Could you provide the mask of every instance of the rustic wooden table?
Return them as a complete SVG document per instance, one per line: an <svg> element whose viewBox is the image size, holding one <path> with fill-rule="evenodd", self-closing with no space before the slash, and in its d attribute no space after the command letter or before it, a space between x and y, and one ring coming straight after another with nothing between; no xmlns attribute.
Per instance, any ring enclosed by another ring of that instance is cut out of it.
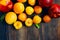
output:
<svg viewBox="0 0 60 40"><path fill-rule="evenodd" d="M41 23L41 28L39 29L37 29L34 25L30 28L28 28L24 26L22 26L24 27L19 30L15 30L12 26L13 25L8 25L4 22L0 22L0 40L60 40L60 18L56 18L55 20L54 17L50 23ZM60 0L54 0L54 3L60 4ZM1 15L3 14L1 13L0 13ZM15 1L16 0L14 0L14 1Z"/></svg>

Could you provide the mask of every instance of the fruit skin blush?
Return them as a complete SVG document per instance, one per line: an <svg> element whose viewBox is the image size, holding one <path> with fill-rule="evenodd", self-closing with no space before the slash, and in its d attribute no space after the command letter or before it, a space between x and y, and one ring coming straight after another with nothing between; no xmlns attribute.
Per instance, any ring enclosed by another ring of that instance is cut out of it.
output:
<svg viewBox="0 0 60 40"><path fill-rule="evenodd" d="M40 6L41 5L43 7L49 7L53 4L53 0L38 0Z"/></svg>

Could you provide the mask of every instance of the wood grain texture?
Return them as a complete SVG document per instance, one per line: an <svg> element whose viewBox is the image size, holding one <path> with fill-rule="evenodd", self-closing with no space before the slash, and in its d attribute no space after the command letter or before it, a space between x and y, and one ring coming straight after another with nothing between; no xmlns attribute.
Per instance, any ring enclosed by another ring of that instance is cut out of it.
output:
<svg viewBox="0 0 60 40"><path fill-rule="evenodd" d="M17 36L17 40L27 40L27 28L23 26L17 33L16 36Z"/></svg>
<svg viewBox="0 0 60 40"><path fill-rule="evenodd" d="M9 36L8 34L8 40L27 40L27 31L26 27L23 26L20 30L16 30L12 27L14 26L8 26L9 34L8 32Z"/></svg>
<svg viewBox="0 0 60 40"><path fill-rule="evenodd" d="M38 29L33 25L31 28L28 28L28 35L27 33L28 37L28 40L40 40L40 34Z"/></svg>
<svg viewBox="0 0 60 40"><path fill-rule="evenodd" d="M58 40L60 40L60 17L58 21L57 32L58 36Z"/></svg>
<svg viewBox="0 0 60 40"><path fill-rule="evenodd" d="M60 0L54 0L55 2L56 3L60 5Z"/></svg>
<svg viewBox="0 0 60 40"><path fill-rule="evenodd" d="M57 40L57 28L58 24L57 26L58 22L58 19L51 19L53 20L49 23L41 23L41 29L37 29L34 25L32 27L28 28L23 26L23 28L19 30L17 30L13 29L10 25L9 32L9 40ZM58 36L60 34L59 32Z"/></svg>

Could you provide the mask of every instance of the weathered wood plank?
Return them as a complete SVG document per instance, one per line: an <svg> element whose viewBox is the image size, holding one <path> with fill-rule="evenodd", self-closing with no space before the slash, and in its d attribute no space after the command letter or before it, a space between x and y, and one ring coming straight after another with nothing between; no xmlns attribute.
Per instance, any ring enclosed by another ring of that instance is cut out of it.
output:
<svg viewBox="0 0 60 40"><path fill-rule="evenodd" d="M21 30L16 30L18 31L16 35L17 36L17 40L27 40L27 29L24 25L23 28L19 29Z"/></svg>
<svg viewBox="0 0 60 40"><path fill-rule="evenodd" d="M57 20L59 19L52 19L52 20L48 25L49 30L48 28L49 31L48 32L49 39L52 40L57 40L57 22L58 24Z"/></svg>
<svg viewBox="0 0 60 40"><path fill-rule="evenodd" d="M60 40L60 17L58 20L57 32L58 40Z"/></svg>
<svg viewBox="0 0 60 40"><path fill-rule="evenodd" d="M33 26L29 28L27 28L27 35L28 35L27 39L30 40L36 40L34 35L33 30L34 26Z"/></svg>
<svg viewBox="0 0 60 40"><path fill-rule="evenodd" d="M20 30L16 30L12 27L14 26L7 26L9 27L8 31L9 29L9 38L8 36L9 40L27 40L27 32L26 27L23 26Z"/></svg>
<svg viewBox="0 0 60 40"><path fill-rule="evenodd" d="M43 35L42 39L43 38L42 40L57 40L57 22L58 24L57 20L59 19L52 19L50 23L42 23L41 27L42 25L42 37Z"/></svg>
<svg viewBox="0 0 60 40"><path fill-rule="evenodd" d="M34 25L33 31L34 37L35 35L35 40L41 40L40 37L39 29L37 29Z"/></svg>
<svg viewBox="0 0 60 40"><path fill-rule="evenodd" d="M17 40L16 37L16 30L14 30L13 26L8 26L8 31L9 31L8 35L9 33L8 37L9 35L8 40Z"/></svg>
<svg viewBox="0 0 60 40"><path fill-rule="evenodd" d="M42 40L45 40L45 27L43 23L41 27L42 27Z"/></svg>
<svg viewBox="0 0 60 40"><path fill-rule="evenodd" d="M60 0L54 0L55 2L56 3L60 5Z"/></svg>
<svg viewBox="0 0 60 40"><path fill-rule="evenodd" d="M41 34L40 30L35 27L35 25L31 26L33 27L27 28L27 30L28 40L42 40L39 38L43 38L39 35Z"/></svg>

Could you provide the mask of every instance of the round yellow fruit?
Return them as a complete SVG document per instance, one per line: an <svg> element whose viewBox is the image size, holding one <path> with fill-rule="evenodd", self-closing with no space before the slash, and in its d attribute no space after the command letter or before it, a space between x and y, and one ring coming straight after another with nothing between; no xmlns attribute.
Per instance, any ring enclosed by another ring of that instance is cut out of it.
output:
<svg viewBox="0 0 60 40"><path fill-rule="evenodd" d="M17 3L15 3L13 9L16 14L19 14L23 12L24 10L24 4L23 4L19 2Z"/></svg>
<svg viewBox="0 0 60 40"><path fill-rule="evenodd" d="M40 17L37 15L36 14L33 18L33 22L36 24L40 23L42 21L41 17Z"/></svg>
<svg viewBox="0 0 60 40"><path fill-rule="evenodd" d="M25 24L27 27L31 27L33 23L32 19L31 18L27 18L26 22L25 20Z"/></svg>
<svg viewBox="0 0 60 40"><path fill-rule="evenodd" d="M28 3L32 6L34 6L36 2L36 0L28 0Z"/></svg>
<svg viewBox="0 0 60 40"><path fill-rule="evenodd" d="M26 11L27 15L32 15L34 13L34 9L30 6L28 6L27 8L26 6Z"/></svg>
<svg viewBox="0 0 60 40"><path fill-rule="evenodd" d="M27 0L16 0L19 2L25 3Z"/></svg>
<svg viewBox="0 0 60 40"><path fill-rule="evenodd" d="M20 13L22 14L18 15L18 19L22 21L23 22L27 19L27 15L24 13Z"/></svg>
<svg viewBox="0 0 60 40"><path fill-rule="evenodd" d="M13 12L8 12L5 17L5 20L7 24L13 24L17 19L17 15Z"/></svg>
<svg viewBox="0 0 60 40"><path fill-rule="evenodd" d="M22 22L18 21L17 21L13 24L15 28L16 30L17 28L17 30L22 28Z"/></svg>

